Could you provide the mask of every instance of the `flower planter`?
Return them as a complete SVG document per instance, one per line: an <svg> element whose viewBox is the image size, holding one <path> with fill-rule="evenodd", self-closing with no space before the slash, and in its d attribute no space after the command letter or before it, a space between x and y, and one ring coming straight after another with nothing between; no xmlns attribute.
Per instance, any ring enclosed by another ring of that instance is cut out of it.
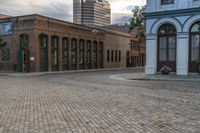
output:
<svg viewBox="0 0 200 133"><path fill-rule="evenodd" d="M160 70L160 71L163 75L167 75L173 70L171 68L165 65L166 66L163 66Z"/></svg>
<svg viewBox="0 0 200 133"><path fill-rule="evenodd" d="M169 75L170 72L168 71L162 71L161 73L164 75Z"/></svg>

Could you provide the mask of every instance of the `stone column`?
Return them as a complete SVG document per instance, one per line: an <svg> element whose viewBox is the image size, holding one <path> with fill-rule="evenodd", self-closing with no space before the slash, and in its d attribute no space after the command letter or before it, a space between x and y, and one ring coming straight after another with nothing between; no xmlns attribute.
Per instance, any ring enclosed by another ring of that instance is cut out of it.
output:
<svg viewBox="0 0 200 133"><path fill-rule="evenodd" d="M51 35L49 33L48 38L48 71L49 71L53 70L51 68Z"/></svg>
<svg viewBox="0 0 200 133"><path fill-rule="evenodd" d="M147 35L146 40L146 62L145 73L148 74L156 74L157 70L157 46L156 39L156 35Z"/></svg>
<svg viewBox="0 0 200 133"><path fill-rule="evenodd" d="M188 42L189 42L188 38L189 38L187 33L178 33L177 38L177 75L187 75L188 73L188 63L189 53L189 49Z"/></svg>

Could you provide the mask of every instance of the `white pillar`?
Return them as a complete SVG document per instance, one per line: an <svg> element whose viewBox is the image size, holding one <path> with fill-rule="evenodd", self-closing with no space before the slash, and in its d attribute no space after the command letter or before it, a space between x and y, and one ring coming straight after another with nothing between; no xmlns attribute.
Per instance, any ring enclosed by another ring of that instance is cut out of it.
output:
<svg viewBox="0 0 200 133"><path fill-rule="evenodd" d="M148 35L146 38L146 62L145 73L148 74L156 74L157 70L157 46L156 39L156 35Z"/></svg>
<svg viewBox="0 0 200 133"><path fill-rule="evenodd" d="M188 33L179 33L177 37L177 75L187 75L188 73L188 68L189 48L188 44L189 42L188 37Z"/></svg>

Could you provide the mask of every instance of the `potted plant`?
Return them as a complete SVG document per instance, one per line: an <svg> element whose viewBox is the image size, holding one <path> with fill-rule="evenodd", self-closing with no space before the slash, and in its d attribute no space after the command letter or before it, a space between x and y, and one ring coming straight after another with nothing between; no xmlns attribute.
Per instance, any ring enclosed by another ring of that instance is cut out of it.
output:
<svg viewBox="0 0 200 133"><path fill-rule="evenodd" d="M168 75L172 70L169 66L166 65L164 66L160 69L160 72L164 75Z"/></svg>
<svg viewBox="0 0 200 133"><path fill-rule="evenodd" d="M198 66L198 72L200 75L200 60L199 58L196 62L196 63Z"/></svg>

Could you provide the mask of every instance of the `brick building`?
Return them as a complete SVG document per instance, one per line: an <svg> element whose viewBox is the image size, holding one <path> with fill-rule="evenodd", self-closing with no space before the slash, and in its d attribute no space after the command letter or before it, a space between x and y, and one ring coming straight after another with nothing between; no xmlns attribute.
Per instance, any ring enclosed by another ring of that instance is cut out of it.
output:
<svg viewBox="0 0 200 133"><path fill-rule="evenodd" d="M29 15L16 17L12 17L4 19L0 19L0 28L4 29L0 33L0 38L7 42L7 45L0 52L0 68L3 70L25 72L54 71L86 69L111 68L122 68L126 67L126 53L130 48L128 44L132 41L136 41L135 36L125 33L105 28L95 29L88 27L67 22L39 15L33 14L35 15Z"/></svg>
<svg viewBox="0 0 200 133"><path fill-rule="evenodd" d="M146 58L146 48L145 41L140 42L136 39L132 40L131 40L129 44L129 51L127 51L127 67L136 67L145 66ZM121 25L123 24L112 24L114 25L109 25L103 26L106 28L119 31L121 32L128 33L132 35L137 37L137 31L138 33L137 29L135 29L130 32L129 30L129 26L127 24Z"/></svg>

